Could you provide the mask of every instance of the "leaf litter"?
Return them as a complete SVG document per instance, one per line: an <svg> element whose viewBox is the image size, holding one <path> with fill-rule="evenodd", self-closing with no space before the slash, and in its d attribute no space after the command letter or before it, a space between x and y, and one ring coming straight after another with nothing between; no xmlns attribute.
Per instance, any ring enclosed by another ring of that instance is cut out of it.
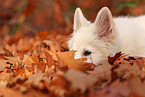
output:
<svg viewBox="0 0 145 97"><path fill-rule="evenodd" d="M121 97L125 96L130 97L145 97L145 58L141 57L137 57L125 55L120 54L114 57L113 58L109 57L111 64L104 62L95 66L91 63L85 63L86 58L78 59L74 59L74 55L75 51L68 51L68 46L64 45L67 41L67 35L57 34L52 34L47 31L45 31L32 37L25 37L22 35L18 36L14 36L14 37L18 37L17 41L13 40L13 37L9 40L13 41L12 42L5 40L0 48L1 53L0 54L0 96L9 97L13 95L16 97L49 97L47 96L56 97L114 97Z"/></svg>

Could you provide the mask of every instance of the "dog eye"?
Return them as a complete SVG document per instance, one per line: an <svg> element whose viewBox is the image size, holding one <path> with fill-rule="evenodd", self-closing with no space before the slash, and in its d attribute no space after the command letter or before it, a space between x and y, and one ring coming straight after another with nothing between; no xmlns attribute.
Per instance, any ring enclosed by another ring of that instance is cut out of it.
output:
<svg viewBox="0 0 145 97"><path fill-rule="evenodd" d="M90 55L92 52L87 50L87 51L84 52L83 55L86 56Z"/></svg>

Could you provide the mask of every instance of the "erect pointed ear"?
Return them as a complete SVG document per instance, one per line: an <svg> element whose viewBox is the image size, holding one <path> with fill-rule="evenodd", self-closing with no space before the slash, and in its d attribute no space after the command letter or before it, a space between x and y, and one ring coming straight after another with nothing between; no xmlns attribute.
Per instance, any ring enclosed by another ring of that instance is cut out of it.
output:
<svg viewBox="0 0 145 97"><path fill-rule="evenodd" d="M99 12L96 18L95 23L95 24L97 28L97 33L98 33L100 38L104 37L108 37L111 33L112 35L112 31L114 30L113 26L114 27L113 19L112 15L110 11L107 7L103 7Z"/></svg>
<svg viewBox="0 0 145 97"><path fill-rule="evenodd" d="M74 19L74 27L73 25L74 31L77 31L81 26L85 26L86 24L86 26L90 24L89 20L88 22L87 20L84 16L80 8L78 8L75 10Z"/></svg>

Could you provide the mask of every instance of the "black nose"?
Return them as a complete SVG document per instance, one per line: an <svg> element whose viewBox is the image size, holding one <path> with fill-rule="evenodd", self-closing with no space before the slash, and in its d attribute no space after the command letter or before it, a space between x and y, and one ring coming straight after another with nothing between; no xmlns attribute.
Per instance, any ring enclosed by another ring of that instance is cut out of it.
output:
<svg viewBox="0 0 145 97"><path fill-rule="evenodd" d="M86 56L90 55L92 52L87 50L87 51L84 52L83 55Z"/></svg>

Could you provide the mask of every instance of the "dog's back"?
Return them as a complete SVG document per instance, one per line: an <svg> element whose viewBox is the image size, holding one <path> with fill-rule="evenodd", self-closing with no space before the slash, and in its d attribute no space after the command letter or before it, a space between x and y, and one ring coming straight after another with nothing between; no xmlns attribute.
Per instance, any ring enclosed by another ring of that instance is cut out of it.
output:
<svg viewBox="0 0 145 97"><path fill-rule="evenodd" d="M119 46L119 51L123 52L123 53L132 55L137 56L144 56L145 58L145 16L141 16L137 17L122 17L114 18L113 20L115 24L116 25L114 25L118 34L119 41L118 43L120 47Z"/></svg>

